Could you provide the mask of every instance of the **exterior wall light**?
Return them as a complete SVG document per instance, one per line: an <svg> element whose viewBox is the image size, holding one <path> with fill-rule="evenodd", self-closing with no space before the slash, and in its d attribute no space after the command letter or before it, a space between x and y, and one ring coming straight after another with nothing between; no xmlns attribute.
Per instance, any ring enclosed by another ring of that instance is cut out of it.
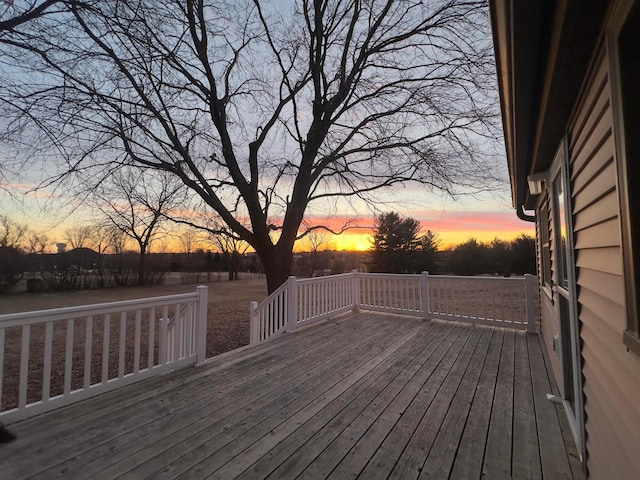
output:
<svg viewBox="0 0 640 480"><path fill-rule="evenodd" d="M547 183L547 172L541 172L533 174L527 176L527 180L530 194L533 195L540 195L543 191L543 183Z"/></svg>

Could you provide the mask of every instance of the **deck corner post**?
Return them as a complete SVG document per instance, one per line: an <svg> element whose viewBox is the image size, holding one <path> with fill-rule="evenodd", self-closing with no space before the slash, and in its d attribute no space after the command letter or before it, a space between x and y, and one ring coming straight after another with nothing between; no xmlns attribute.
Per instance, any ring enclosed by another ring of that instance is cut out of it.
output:
<svg viewBox="0 0 640 480"><path fill-rule="evenodd" d="M287 325L286 329L287 333L295 333L297 326L297 280L295 276L289 276L287 281L286 296L286 313Z"/></svg>
<svg viewBox="0 0 640 480"><path fill-rule="evenodd" d="M420 279L420 288L422 316L423 320L430 320L431 318L430 306L429 283L429 273L426 271L422 271Z"/></svg>
<svg viewBox="0 0 640 480"><path fill-rule="evenodd" d="M527 332L530 333L535 334L539 333L537 326L537 318L535 304L536 288L536 282L537 278L531 274L524 274L525 290L526 313L527 327Z"/></svg>
<svg viewBox="0 0 640 480"><path fill-rule="evenodd" d="M353 304L352 311L356 312L359 311L360 303L360 287L358 273L356 269L351 270L352 278L352 290Z"/></svg>
<svg viewBox="0 0 640 480"><path fill-rule="evenodd" d="M207 323L208 293L208 286L197 286L196 291L198 296L198 300L196 322L196 364L200 364L206 360L206 347Z"/></svg>
<svg viewBox="0 0 640 480"><path fill-rule="evenodd" d="M256 311L258 307L258 302L253 300L250 304L250 345L253 345L259 342L259 334L258 319L256 315Z"/></svg>

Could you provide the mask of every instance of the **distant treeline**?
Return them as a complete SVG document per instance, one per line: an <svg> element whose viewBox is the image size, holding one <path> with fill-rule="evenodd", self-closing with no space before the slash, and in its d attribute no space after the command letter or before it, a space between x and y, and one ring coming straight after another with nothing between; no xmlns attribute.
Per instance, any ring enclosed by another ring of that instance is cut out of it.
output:
<svg viewBox="0 0 640 480"><path fill-rule="evenodd" d="M536 272L535 240L531 237L523 235L510 242L497 239L485 244L472 239L451 249L439 250L438 235L430 231L420 234L416 226L405 223L409 237L401 240L393 230L378 231L371 250L367 252L356 252L325 250L298 253L294 255L293 275L301 278L343 273L354 270L376 272L401 273L416 273L427 271L433 274L475 275L482 274L517 275ZM17 248L0 246L0 293L25 278L31 288L57 291L134 285L138 284L140 255L137 251L114 254L100 254L88 248L81 248L55 254L26 254ZM231 280L237 279L239 272L264 273L262 265L256 253L242 254L238 252L215 252L199 250L192 253L154 253L146 255L144 284L162 284L167 272L182 272L186 283L193 279L204 281L211 278L210 273L224 273ZM399 217L391 217L392 223L403 220Z"/></svg>
<svg viewBox="0 0 640 480"><path fill-rule="evenodd" d="M535 238L523 234L511 242L495 239L489 243L482 243L473 238L448 251L441 251L438 234L430 230L422 232L418 221L409 217L405 219L395 212L389 212L376 217L376 222L369 271L395 273L417 273L424 271L436 274L475 275L482 274L519 275L527 273L536 274L536 259Z"/></svg>
<svg viewBox="0 0 640 480"><path fill-rule="evenodd" d="M79 248L62 253L50 254L26 254L17 248L0 246L0 293L26 277L33 289L40 289L58 291L135 285L139 283L139 272L140 254L136 252L126 252L114 254L100 254L88 248ZM155 253L146 255L144 280L146 285L161 284L167 272L191 273L202 272L225 272L230 280L237 279L239 272L262 273L262 266L256 254L241 255L236 252L212 252L199 250L193 253ZM184 277L194 279L193 275Z"/></svg>

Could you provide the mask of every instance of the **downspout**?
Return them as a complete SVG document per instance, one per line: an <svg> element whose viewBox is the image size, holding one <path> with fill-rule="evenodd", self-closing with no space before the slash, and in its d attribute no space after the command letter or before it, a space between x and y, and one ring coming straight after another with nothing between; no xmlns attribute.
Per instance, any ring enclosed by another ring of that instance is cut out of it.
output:
<svg viewBox="0 0 640 480"><path fill-rule="evenodd" d="M516 211L518 218L524 221L530 222L534 222L537 220L536 219L535 215L530 215L526 214L524 210L523 205L520 205L517 209Z"/></svg>

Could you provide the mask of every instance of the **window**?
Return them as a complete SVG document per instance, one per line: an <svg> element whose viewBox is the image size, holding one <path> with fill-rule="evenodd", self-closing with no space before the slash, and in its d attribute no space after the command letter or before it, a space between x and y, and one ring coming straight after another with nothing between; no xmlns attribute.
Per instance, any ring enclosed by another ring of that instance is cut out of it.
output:
<svg viewBox="0 0 640 480"><path fill-rule="evenodd" d="M549 227L549 202L545 201L541 206L539 215L540 223L540 241L541 263L540 267L541 271L541 282L543 287L549 287L548 293L550 294L552 285L551 266L551 254L550 256L551 247Z"/></svg>
<svg viewBox="0 0 640 480"><path fill-rule="evenodd" d="M556 277L558 286L568 289L568 268L567 264L569 256L567 238L567 219L566 210L564 178L562 170L556 177L553 182L553 191L556 208L554 210L555 224L557 244L555 247L557 253L556 272Z"/></svg>
<svg viewBox="0 0 640 480"><path fill-rule="evenodd" d="M622 243L627 311L627 329L624 334L624 343L631 350L640 355L640 328L638 316L640 312L638 284L640 283L640 199L640 126L640 57L636 48L640 43L640 2L626 0L619 3L610 25L609 43L612 66L614 108L618 177L618 190L620 196Z"/></svg>
<svg viewBox="0 0 640 480"><path fill-rule="evenodd" d="M573 255L573 220L571 208L570 185L570 166L567 137L560 143L549 172L550 185L549 192L549 200L551 204L552 236L553 243L552 255L554 280L552 288L559 326L559 354L562 372L561 391L562 399L578 445L582 448L584 428L582 410L581 356L579 326L577 310L575 261Z"/></svg>

